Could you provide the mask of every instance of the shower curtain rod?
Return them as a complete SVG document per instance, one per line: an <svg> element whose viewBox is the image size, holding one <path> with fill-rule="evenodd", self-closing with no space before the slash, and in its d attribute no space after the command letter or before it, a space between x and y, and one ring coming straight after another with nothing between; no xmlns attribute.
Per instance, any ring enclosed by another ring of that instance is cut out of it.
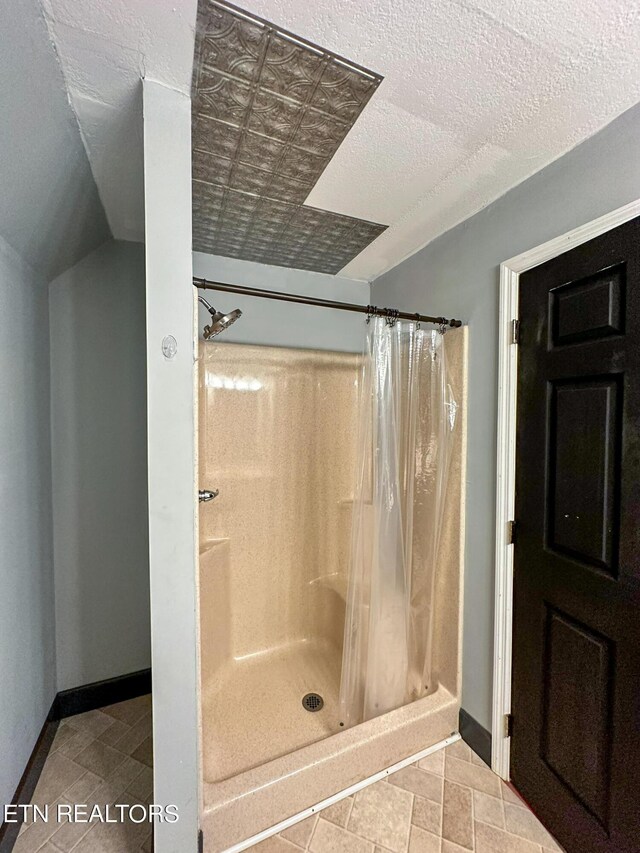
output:
<svg viewBox="0 0 640 853"><path fill-rule="evenodd" d="M196 288L206 290L214 290L302 304L361 313L370 316L386 317L392 320L400 319L413 321L419 323L431 323L443 327L462 327L462 321L443 317L437 317L402 311L390 308L381 308L376 306L342 302L281 292L211 281L203 278L193 277L193 283Z"/></svg>

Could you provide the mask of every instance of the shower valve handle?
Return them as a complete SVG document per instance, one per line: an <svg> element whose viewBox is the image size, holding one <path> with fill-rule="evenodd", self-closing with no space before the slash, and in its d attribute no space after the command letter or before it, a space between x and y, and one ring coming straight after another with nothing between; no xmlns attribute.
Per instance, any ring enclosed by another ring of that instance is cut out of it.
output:
<svg viewBox="0 0 640 853"><path fill-rule="evenodd" d="M219 490L199 490L198 494L198 498L199 502L208 502L212 500L218 496Z"/></svg>

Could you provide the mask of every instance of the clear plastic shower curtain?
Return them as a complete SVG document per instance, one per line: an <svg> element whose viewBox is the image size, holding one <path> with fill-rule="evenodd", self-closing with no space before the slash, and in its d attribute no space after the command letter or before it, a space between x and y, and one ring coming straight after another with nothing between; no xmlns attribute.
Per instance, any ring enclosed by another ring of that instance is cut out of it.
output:
<svg viewBox="0 0 640 853"><path fill-rule="evenodd" d="M362 370L359 409L358 446L340 696L340 718L345 726L355 725L426 695L430 687L434 589L440 534L457 406L448 380L442 332L420 329L413 323L373 318L368 327Z"/></svg>

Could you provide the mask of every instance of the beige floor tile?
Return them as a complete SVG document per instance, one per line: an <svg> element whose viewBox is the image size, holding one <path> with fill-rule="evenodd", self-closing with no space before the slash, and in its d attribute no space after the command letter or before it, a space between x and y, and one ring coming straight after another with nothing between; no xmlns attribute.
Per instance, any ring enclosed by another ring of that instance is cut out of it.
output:
<svg viewBox="0 0 640 853"><path fill-rule="evenodd" d="M471 751L471 763L481 767L490 767L480 756L475 753L476 752Z"/></svg>
<svg viewBox="0 0 640 853"><path fill-rule="evenodd" d="M118 740L122 739L131 729L131 727L116 719L111 718L111 724L105 731L101 733L97 739L110 746L115 746Z"/></svg>
<svg viewBox="0 0 640 853"><path fill-rule="evenodd" d="M133 779L127 787L127 792L138 798L144 802L149 802L152 797L153 789L153 772L152 768L145 766L139 775Z"/></svg>
<svg viewBox="0 0 640 853"><path fill-rule="evenodd" d="M90 771L86 771L84 775L80 778L63 793L64 802L68 804L80 804L87 803L88 799L103 781L100 777Z"/></svg>
<svg viewBox="0 0 640 853"><path fill-rule="evenodd" d="M410 792L384 782L380 782L363 789L355 795L354 802L347 826L348 830L374 843L397 853L404 853L407 848L413 803L413 798Z"/></svg>
<svg viewBox="0 0 640 853"><path fill-rule="evenodd" d="M440 853L441 847L441 838L416 826L412 826L409 843L408 853Z"/></svg>
<svg viewBox="0 0 640 853"><path fill-rule="evenodd" d="M77 730L70 726L60 723L56 732L54 740L51 746L50 753L51 754L59 750L62 745L77 733Z"/></svg>
<svg viewBox="0 0 640 853"><path fill-rule="evenodd" d="M446 755L460 760L471 761L472 752L470 748L463 739L461 739L446 747Z"/></svg>
<svg viewBox="0 0 640 853"><path fill-rule="evenodd" d="M95 739L112 724L112 719L100 710L93 710L66 718L68 725L79 731L89 732Z"/></svg>
<svg viewBox="0 0 640 853"><path fill-rule="evenodd" d="M540 846L499 829L476 821L474 825L475 833L475 853L540 853Z"/></svg>
<svg viewBox="0 0 640 853"><path fill-rule="evenodd" d="M38 850L49 840L60 824L57 821L57 810L58 804L65 802L65 799L60 798L53 803L47 804L48 812L48 821L44 821L39 816L31 823L25 826L24 831L20 833L13 849L17 853L30 853L34 850ZM44 806L40 807L45 810Z"/></svg>
<svg viewBox="0 0 640 853"><path fill-rule="evenodd" d="M32 802L40 805L54 802L72 785L85 774L87 768L57 752L49 756L46 761L36 788Z"/></svg>
<svg viewBox="0 0 640 853"><path fill-rule="evenodd" d="M153 741L152 736L149 736L138 746L132 754L133 758L145 764L150 767L153 766Z"/></svg>
<svg viewBox="0 0 640 853"><path fill-rule="evenodd" d="M421 769L432 773L436 775L443 775L444 769L445 749L440 749L420 760L417 765Z"/></svg>
<svg viewBox="0 0 640 853"><path fill-rule="evenodd" d="M265 853L397 853L470 853L468 827L471 813L475 816L475 853L557 853L560 848L515 793L497 778L465 744L456 743L348 798L343 799L322 812L257 845ZM116 802L147 804L153 795L151 722L149 696L62 721L38 786L39 804L49 803L52 810L58 802L105 806ZM94 824L39 822L22 829L13 853L151 853L152 833L148 824ZM510 814L507 830L504 821L505 809ZM132 751L126 756L118 746Z"/></svg>
<svg viewBox="0 0 640 853"><path fill-rule="evenodd" d="M102 778L106 778L119 766L124 762L126 756L119 751L99 741L95 740L74 758L78 764L96 774Z"/></svg>
<svg viewBox="0 0 640 853"><path fill-rule="evenodd" d="M147 695L108 706L102 709L102 712L130 726L135 725L142 717L151 712L151 696Z"/></svg>
<svg viewBox="0 0 640 853"><path fill-rule="evenodd" d="M51 838L51 840L57 849L66 853L74 848L92 827L92 823L70 822L66 822L58 828Z"/></svg>
<svg viewBox="0 0 640 853"><path fill-rule="evenodd" d="M298 853L302 848L283 838L279 834L268 838L249 849L259 851L259 853Z"/></svg>
<svg viewBox="0 0 640 853"><path fill-rule="evenodd" d="M373 853L374 845L369 841L359 837L332 823L324 820L320 817L313 834L309 847L310 853Z"/></svg>
<svg viewBox="0 0 640 853"><path fill-rule="evenodd" d="M514 804L523 806L528 807L523 799L508 785L505 782L501 781L501 793L502 799L506 802L514 803Z"/></svg>
<svg viewBox="0 0 640 853"><path fill-rule="evenodd" d="M96 739L91 732L78 730L68 726L68 731L72 732L69 737L65 737L63 742L56 752L73 759L84 749Z"/></svg>
<svg viewBox="0 0 640 853"><path fill-rule="evenodd" d="M443 779L427 771L420 770L415 766L411 765L391 774L388 778L389 783L408 790L417 795L431 800L438 803L442 802Z"/></svg>
<svg viewBox="0 0 640 853"><path fill-rule="evenodd" d="M473 790L474 810L474 815L475 819L502 829L504 828L504 815L503 802L500 798L491 796L482 792Z"/></svg>
<svg viewBox="0 0 640 853"><path fill-rule="evenodd" d="M124 793L125 787L122 785L115 785L111 779L103 780L97 789L93 791L87 803L88 806L99 805L103 807L114 801Z"/></svg>
<svg viewBox="0 0 640 853"><path fill-rule="evenodd" d="M318 818L314 815L288 828L280 833L281 837L297 845L302 849L306 849L310 840Z"/></svg>
<svg viewBox="0 0 640 853"><path fill-rule="evenodd" d="M120 739L115 742L113 746L120 751L129 755L133 753L141 743L151 735L152 727L151 716L147 714L136 722L134 726L128 728Z"/></svg>
<svg viewBox="0 0 640 853"><path fill-rule="evenodd" d="M58 728L51 751L46 761L32 802L39 806L49 805L49 822L37 821L22 827L14 849L15 853L66 853L72 849L87 853L142 853L144 844L148 853L151 846L151 829L148 823L100 824L57 822L57 804L100 805L114 804L127 788L126 802L145 804L152 791L152 772L146 764L111 748L109 741L122 738L131 727L115 717L102 711L92 711L63 720ZM137 723L146 715L149 719L149 696L113 707L116 714ZM145 744L147 734L136 750L145 745L143 754L147 761L151 751ZM91 845L84 838L92 835Z"/></svg>
<svg viewBox="0 0 640 853"><path fill-rule="evenodd" d="M442 829L442 837L470 850L474 847L473 821L473 805L472 790L466 786L462 786L445 779L444 786Z"/></svg>
<svg viewBox="0 0 640 853"><path fill-rule="evenodd" d="M148 836L149 828L148 822L137 824L130 821L113 823L96 823L73 849L73 853L130 853L139 849Z"/></svg>
<svg viewBox="0 0 640 853"><path fill-rule="evenodd" d="M347 797L330 806L322 811L322 818L342 827L346 827L354 802L354 797Z"/></svg>
<svg viewBox="0 0 640 853"><path fill-rule="evenodd" d="M488 768L479 767L466 761L447 756L445 760L445 778L457 783L463 785L482 791L493 796L500 796L500 779Z"/></svg>
<svg viewBox="0 0 640 853"><path fill-rule="evenodd" d="M505 827L507 831L533 842L554 849L555 841L545 828L531 811L521 806L510 803L504 803L505 817Z"/></svg>
<svg viewBox="0 0 640 853"><path fill-rule="evenodd" d="M58 824L47 823L40 821L35 821L29 825L27 829L19 835L12 849L12 853L33 853L41 848L51 837L58 827Z"/></svg>
<svg viewBox="0 0 640 853"><path fill-rule="evenodd" d="M412 823L417 826L435 834L439 836L441 833L442 811L442 805L415 795L412 819Z"/></svg>
<svg viewBox="0 0 640 853"><path fill-rule="evenodd" d="M141 773L145 765L128 755L120 766L119 766L107 777L106 782L115 797L125 791L129 786Z"/></svg>

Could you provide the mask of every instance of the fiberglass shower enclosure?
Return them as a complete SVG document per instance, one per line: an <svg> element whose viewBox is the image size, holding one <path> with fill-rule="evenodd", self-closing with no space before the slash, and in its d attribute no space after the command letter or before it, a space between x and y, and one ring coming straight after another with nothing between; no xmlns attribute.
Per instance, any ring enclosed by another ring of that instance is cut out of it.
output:
<svg viewBox="0 0 640 853"><path fill-rule="evenodd" d="M457 727L463 454L466 330L439 331L375 317L362 325L365 344L361 354L227 343L223 336L200 344L199 464L201 486L218 490L220 496L200 509L201 741L205 811L209 808L222 851L450 734Z"/></svg>

